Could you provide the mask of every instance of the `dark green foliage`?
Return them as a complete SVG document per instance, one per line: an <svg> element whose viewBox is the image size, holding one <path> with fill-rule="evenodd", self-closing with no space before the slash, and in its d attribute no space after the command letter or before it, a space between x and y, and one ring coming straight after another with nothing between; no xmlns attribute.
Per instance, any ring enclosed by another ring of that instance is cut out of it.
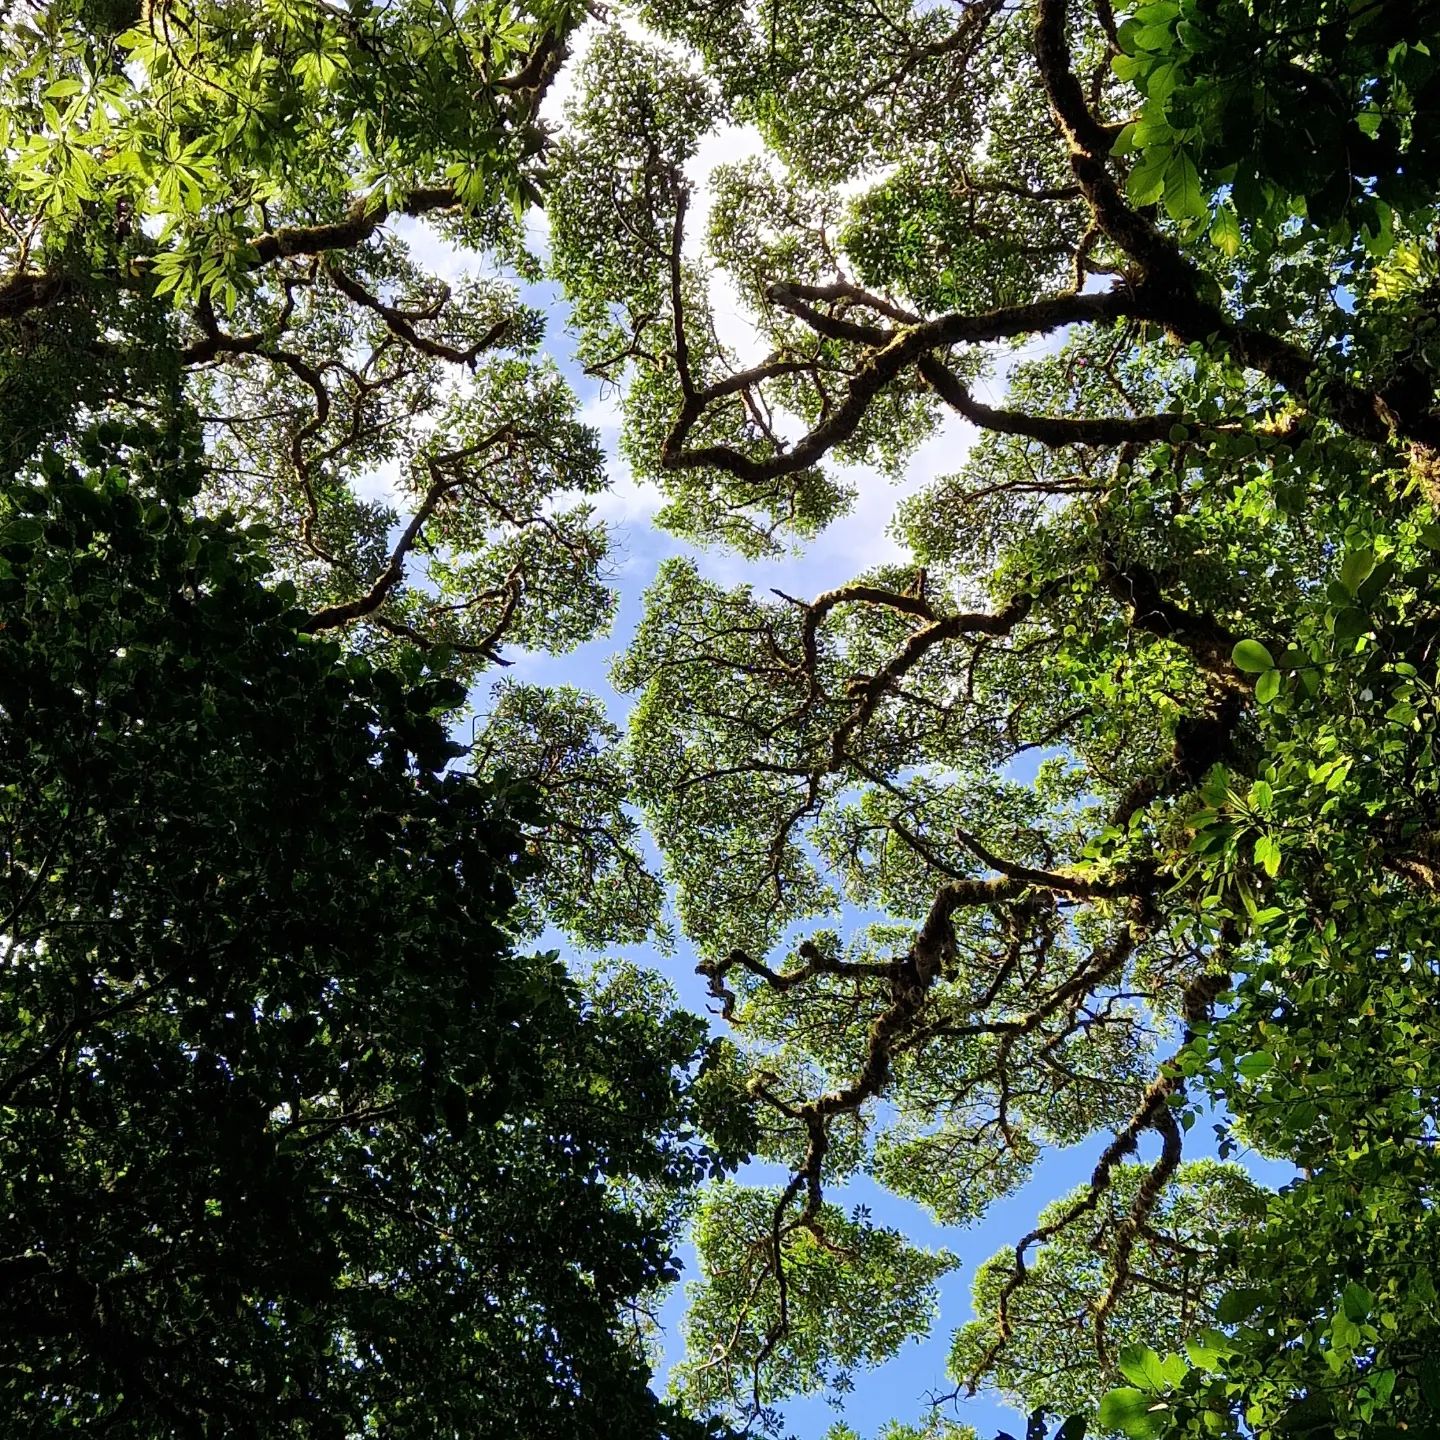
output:
<svg viewBox="0 0 1440 1440"><path fill-rule="evenodd" d="M1123 133L1121 147L1143 152L1129 182L1132 199L1147 200L1160 193L1176 219L1201 218L1207 209L1202 191L1226 186L1230 201L1217 209L1216 243L1233 253L1240 243L1235 213L1272 233L1298 214L1317 227L1368 231L1372 244L1387 250L1392 236L1392 211L1413 219L1431 207L1440 172L1436 122L1440 115L1440 13L1420 0L1152 0L1137 7L1119 28L1114 72L1141 91L1146 101L1138 121Z"/></svg>
<svg viewBox="0 0 1440 1440"><path fill-rule="evenodd" d="M643 1001L587 1000L553 957L515 954L505 928L526 861L519 824L534 819L524 794L460 771L442 721L460 690L417 664L386 671L299 631L290 587L267 588L262 535L185 511L200 478L190 442L142 427L106 425L82 439L78 464L51 457L0 497L0 813L3 819L0 1064L0 1396L8 1435L454 1437L680 1433L648 1391L644 1358L623 1332L630 1309L674 1276L673 1228L685 1190L722 1160L694 1138L697 1105L714 1113L703 1024Z"/></svg>

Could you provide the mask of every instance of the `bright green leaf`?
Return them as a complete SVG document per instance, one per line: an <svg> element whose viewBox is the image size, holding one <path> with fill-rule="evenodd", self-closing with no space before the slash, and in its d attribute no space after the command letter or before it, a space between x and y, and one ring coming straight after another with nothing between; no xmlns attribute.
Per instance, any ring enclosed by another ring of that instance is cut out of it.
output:
<svg viewBox="0 0 1440 1440"><path fill-rule="evenodd" d="M1268 648L1260 642L1252 639L1243 639L1234 646L1232 652L1232 663L1244 673L1259 674L1275 669L1275 662Z"/></svg>

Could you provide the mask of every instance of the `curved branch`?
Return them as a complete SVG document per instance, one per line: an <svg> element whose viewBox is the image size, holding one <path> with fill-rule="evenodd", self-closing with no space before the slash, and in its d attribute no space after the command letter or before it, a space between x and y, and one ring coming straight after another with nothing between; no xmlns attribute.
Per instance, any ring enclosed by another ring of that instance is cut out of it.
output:
<svg viewBox="0 0 1440 1440"><path fill-rule="evenodd" d="M420 352L429 356L474 368L479 355L500 342L512 323L512 317L507 316L495 322L480 339L471 345L461 348L424 336L415 330L411 317L404 312L383 302L347 273L334 260L326 259L325 270L339 290L355 303L379 315L391 332Z"/></svg>
<svg viewBox="0 0 1440 1440"><path fill-rule="evenodd" d="M345 218L339 221L303 226L284 227L255 237L250 243L252 254L248 268L258 268L279 259L354 248L372 235L394 214L417 217L439 210L458 208L461 200L453 187L416 187L394 206L366 197L356 197L350 204Z"/></svg>
<svg viewBox="0 0 1440 1440"><path fill-rule="evenodd" d="M1091 112L1081 84L1073 69L1067 29L1068 0L1038 0L1033 50L1052 111L1070 148L1071 165L1082 192L1101 230L1127 255L1140 264L1149 278L1163 279L1186 295L1195 295L1198 272L1174 242L1160 232L1153 222L1128 205L1107 165L1113 137Z"/></svg>
<svg viewBox="0 0 1440 1440"><path fill-rule="evenodd" d="M799 945L797 953L807 962L797 969L777 972L740 949L733 950L722 959L701 961L695 971L707 978L710 995L722 1001L722 1019L731 1020L736 997L723 982L729 970L737 966L760 978L771 988L783 994L818 975L833 975L850 978L893 979L899 971L898 963L877 964L850 962L827 956L809 939Z"/></svg>
<svg viewBox="0 0 1440 1440"><path fill-rule="evenodd" d="M718 468L754 484L803 471L854 434L875 396L927 352L960 344L974 344L1032 334L1045 334L1072 324L1105 322L1136 313L1135 300L1120 288L1096 294L1058 296L977 314L948 314L922 324L889 330L834 321L849 328L845 338L857 339L873 347L852 376L843 400L791 448L757 460L724 443L686 450L685 442L710 401L746 387L736 376L686 396L677 419L663 441L659 457L662 468L673 470ZM750 374L749 384L767 378L763 365ZM790 293L788 287L772 287L772 299Z"/></svg>
<svg viewBox="0 0 1440 1440"><path fill-rule="evenodd" d="M864 105L908 78L915 70L928 61L939 59L978 45L990 20L1003 9L1006 0L975 0L963 10L955 29L937 41L914 47L895 69L866 88L851 102L852 106Z"/></svg>
<svg viewBox="0 0 1440 1440"><path fill-rule="evenodd" d="M1101 557L1100 579L1110 593L1131 611L1130 624L1135 628L1174 642L1189 652L1201 669L1227 689L1248 693L1249 687L1243 674L1234 664L1230 655L1240 637L1210 614L1188 609L1167 597L1161 590L1160 577L1140 563L1121 564L1109 546Z"/></svg>
<svg viewBox="0 0 1440 1440"><path fill-rule="evenodd" d="M1125 1291L1131 1279L1130 1259L1137 1239L1149 1230L1147 1223L1166 1186L1179 1168L1183 1154L1181 1130L1168 1103L1156 1111L1151 1125L1162 1137L1162 1154L1142 1182L1129 1212L1117 1228L1110 1255L1114 1273L1109 1286L1094 1309L1094 1329L1096 1348L1102 1367L1108 1364L1108 1349L1105 1337L1106 1323ZM1178 1084L1171 1092L1176 1095L1184 1094Z"/></svg>
<svg viewBox="0 0 1440 1440"><path fill-rule="evenodd" d="M1103 1151L1093 1171L1085 1193L1053 1221L1033 1229L1017 1242L1012 1270L998 1297L996 1338L977 1362L964 1382L966 1393L973 1396L979 1388L980 1378L993 1365L1014 1334L1009 1308L1011 1299L1030 1277L1026 1256L1033 1246L1044 1243L1096 1208L1102 1195L1108 1192L1114 1170L1124 1158L1136 1150L1141 1134L1154 1127L1159 1110L1167 1111L1174 1082L1168 1074L1162 1073L1147 1090L1135 1112Z"/></svg>
<svg viewBox="0 0 1440 1440"><path fill-rule="evenodd" d="M342 603L326 607L310 617L301 628L310 633L337 627L374 614L403 577L406 559L419 538L424 526L445 497L469 483L469 477L464 472L447 474L441 467L459 465L505 440L512 441L525 435L525 429L505 424L465 449L426 460L431 482L419 506L397 541L385 566L365 593ZM477 647L481 653L492 654L519 600L520 580L519 571L513 568L505 583L506 601L496 628Z"/></svg>
<svg viewBox="0 0 1440 1440"><path fill-rule="evenodd" d="M1148 893L1153 886L1153 877L1146 883L1140 883L1139 877L1131 881L1108 881L1092 880L1059 872L1042 870L1009 861L991 851L976 837L956 826L956 838L985 865L1003 876L1036 887L1080 898L1104 898Z"/></svg>
<svg viewBox="0 0 1440 1440"><path fill-rule="evenodd" d="M403 576L406 558L416 542L423 528L444 496L464 483L464 477L444 477L431 460L430 467L432 482L415 513L397 541L384 568L364 594L338 604L326 607L312 615L300 628L308 634L343 625L376 612Z"/></svg>
<svg viewBox="0 0 1440 1440"><path fill-rule="evenodd" d="M920 357L917 363L918 372L944 402L973 424L988 430L1032 439L1054 448L1072 445L1106 447L1166 441L1177 423L1202 428L1207 433L1224 433L1242 428L1238 421L1225 426L1199 426L1197 421L1183 415L1168 413L1123 417L1083 417L1030 415L1020 411L992 407L975 399L956 375L933 354Z"/></svg>
<svg viewBox="0 0 1440 1440"><path fill-rule="evenodd" d="M695 396L695 389L689 356L689 348L684 319L682 250L684 233L684 221L689 199L689 188L672 175L672 182L676 190L676 210L672 226L669 259L670 286L676 368L682 394L688 402Z"/></svg>
<svg viewBox="0 0 1440 1440"><path fill-rule="evenodd" d="M969 635L1006 636L1028 616L1037 598L1034 594L1023 593L1016 596L1001 611L952 614L940 617L912 633L884 667L860 685L856 707L833 732L831 765L834 770L841 767L846 743L873 715L884 695L937 644Z"/></svg>
<svg viewBox="0 0 1440 1440"><path fill-rule="evenodd" d="M344 219L305 226L289 226L255 236L248 243L247 269L259 269L281 259L354 248L375 233L393 215L417 217L439 210L458 208L461 200L452 187L418 187L393 206L369 197L357 197L349 203ZM0 320L12 319L53 302L63 291L68 281L64 275L51 272L23 272L0 284Z"/></svg>

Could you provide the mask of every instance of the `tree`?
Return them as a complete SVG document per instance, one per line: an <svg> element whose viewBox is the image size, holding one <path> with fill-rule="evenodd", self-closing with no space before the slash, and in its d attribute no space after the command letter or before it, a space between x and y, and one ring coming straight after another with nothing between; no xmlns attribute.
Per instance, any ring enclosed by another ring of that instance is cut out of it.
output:
<svg viewBox="0 0 1440 1440"><path fill-rule="evenodd" d="M1435 1075L1429 1007L1439 848L1432 807L1437 469L1434 7L1305 0L1156 0L1121 18L1105 0L983 0L947 5L642 0L631 19L594 36L562 131L550 135L538 109L581 17L577 8L267 1L243 12L199 0L130 10L87 2L6 16L1 377L15 475L48 445L72 462L95 419L195 405L209 446L193 509L263 518L303 634L328 635L381 673L474 680L516 643L565 648L607 624L600 457L512 284L440 285L402 247L409 221L472 244L513 279L539 274L517 211L544 199L551 275L572 294L584 363L625 390L625 456L668 496L662 520L686 539L769 554L814 535L848 504L858 467L896 476L943 414L969 420L983 439L896 517L909 557L808 598L716 586L683 559L664 569L618 677L638 695L625 775L600 716L578 696L502 689L480 753L519 755L559 817L524 840L553 859L522 903L598 941L650 931L659 901L627 803L642 806L718 1007L750 1047L713 1070L757 1103L760 1152L790 1175L768 1195L721 1187L697 1216L707 1261L680 1398L769 1422L786 1395L845 1378L930 1322L932 1284L948 1263L826 1198L860 1172L960 1223L1021 1182L1040 1148L1106 1132L1091 1182L984 1272L982 1324L955 1345L956 1386L1005 1385L1035 1410L1106 1392L1097 1423L1125 1433L1362 1432L1433 1424ZM1301 1176L1258 1214L1238 1172L1187 1170L1184 1138L1209 1100L1223 1136L1294 1160ZM708 234L695 237L688 164L722 120L754 125L767 154L715 176ZM752 314L763 354L735 355L711 302L718 271ZM1027 344L999 406L980 387L997 345ZM1156 1253L1188 1258L1202 1279L1147 1285ZM845 901L884 916L865 931L835 925ZM380 466L399 477L397 505L366 489Z"/></svg>
<svg viewBox="0 0 1440 1440"><path fill-rule="evenodd" d="M1186 6L1166 1L1140 6L1115 33L1114 72L1144 94L1145 104L1117 149L1136 148L1142 157L1129 176L1128 195L1138 201L1160 195L1175 218L1188 218L1199 195L1225 186L1229 202L1217 210L1212 238L1223 251L1239 248L1238 214L1255 223L1251 241L1273 242L1300 200L1307 219L1343 240L1346 230L1361 230L1382 253L1391 244L1393 211L1413 223L1430 207L1439 173L1428 118L1438 102L1432 51L1440 35L1435 17L1422 6L1370 4L1326 5L1307 0L1258 6L1224 3Z"/></svg>
<svg viewBox="0 0 1440 1440"><path fill-rule="evenodd" d="M208 455L195 505L268 525L267 552L309 613L304 625L384 664L421 650L434 670L470 682L507 664L507 648L562 652L605 631L613 614L608 537L592 502L606 482L597 438L541 344L543 319L518 293L540 272L524 241L523 215L544 176L541 105L583 12L569 3L333 6L316 0L275 0L240 8L206 1L137 6L70 0L57 6L13 7L0 22L0 155L0 397L10 474L49 445L64 451L91 419L163 412L183 397L203 423ZM557 822L529 837L551 863L527 884L587 946L645 937L660 925L659 884L646 868L614 783L596 784L586 767L614 770L613 732L564 693L532 690L490 705L495 734L476 733L480 752L540 755L562 734L564 766L538 774ZM485 273L447 283L411 258L409 240L464 244L483 255ZM536 894L526 911L541 927Z"/></svg>
<svg viewBox="0 0 1440 1440"><path fill-rule="evenodd" d="M525 868L526 793L461 770L442 723L461 687L416 659L397 673L305 630L293 585L271 582L260 535L230 518L187 513L203 475L193 437L110 421L79 439L80 464L52 453L0 497L0 779L5 835L0 1131L5 1301L0 1310L0 1382L13 1435L221 1436L546 1435L699 1433L653 1399L642 1347L645 1307L674 1274L676 1233L697 1179L732 1164L744 1145L744 1110L729 1106L705 1026L623 971L582 991L554 955L519 954L506 927Z"/></svg>
<svg viewBox="0 0 1440 1440"><path fill-rule="evenodd" d="M1436 520L1434 16L1429 6L1164 0L1119 17L1101 0L927 6L647 1L636 12L671 49L611 31L590 49L548 183L554 273L572 290L592 371L626 387L625 454L669 499L661 520L683 536L761 554L804 542L846 505L858 466L895 474L946 413L981 432L958 469L904 501L895 528L910 557L808 598L715 585L684 560L663 569L617 679L639 696L630 739L634 781L719 1008L745 1041L763 1154L790 1170L762 1206L752 1190L716 1192L700 1233L727 1239L693 1302L704 1342L749 1377L719 1384L711 1352L693 1354L680 1393L767 1421L777 1400L827 1382L812 1340L867 1334L840 1281L807 1289L812 1254L859 1266L882 1234L864 1228L831 1253L828 1189L861 1172L958 1223L1019 1184L1040 1147L1110 1131L1092 1179L981 1273L978 1319L957 1338L952 1371L961 1393L988 1383L1051 1410L1107 1394L1096 1423L1107 1432L1356 1435L1435 1425L1434 1050L1428 1003L1439 878L1432 802ZM1187 1167L1184 1141L1204 1102L1219 1102L1222 1155L1242 1141L1301 1167L1293 1185L1258 1199L1236 1170ZM692 160L716 116L758 128L765 157L716 171L707 233L690 234ZM898 1285L875 1296L876 1335L927 1328L924 1293ZM711 307L718 276L749 308L761 353L735 354ZM998 346L1026 343L1000 406L977 390ZM886 919L855 934L818 930L849 903ZM1155 1285L1155 1256L1181 1257L1196 1279Z"/></svg>
<svg viewBox="0 0 1440 1440"><path fill-rule="evenodd" d="M471 681L516 645L566 649L609 623L605 536L586 499L603 484L599 450L513 282L536 275L520 226L539 168L538 109L579 15L565 6L220 4L12 6L0 20L0 411L5 419L0 710L7 817L2 1145L6 1158L0 1370L15 1433L410 1435L700 1433L648 1390L653 1305L676 1274L674 1250L698 1180L732 1167L746 1148L747 1106L728 1104L722 1051L653 978L611 968L581 985L554 955L522 955L516 939L558 921L591 946L652 932L659 887L639 858L603 712L574 692L504 687L470 748L448 738ZM510 274L447 285L414 264L393 227L428 217ZM375 470L395 475L397 502L375 498Z"/></svg>

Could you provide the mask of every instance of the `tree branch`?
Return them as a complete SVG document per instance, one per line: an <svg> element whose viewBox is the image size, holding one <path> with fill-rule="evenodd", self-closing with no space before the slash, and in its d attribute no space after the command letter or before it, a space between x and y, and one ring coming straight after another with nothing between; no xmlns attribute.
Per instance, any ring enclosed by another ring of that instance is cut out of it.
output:
<svg viewBox="0 0 1440 1440"><path fill-rule="evenodd" d="M392 333L422 353L432 357L474 368L479 355L494 346L502 339L512 323L512 317L506 316L495 322L479 340L463 348L452 346L425 336L416 331L410 317L402 311L383 302L347 273L332 259L326 259L325 266L326 272L339 290L354 302L378 314Z"/></svg>
<svg viewBox="0 0 1440 1440"><path fill-rule="evenodd" d="M1166 441L1177 423L1196 426L1197 422L1182 415L1169 413L1124 417L1081 417L1032 415L1019 411L991 407L973 398L961 381L933 354L923 356L916 362L919 373L943 401L972 423L987 430L1033 439L1053 448L1069 446L1116 446ZM1205 426L1205 431L1221 433L1242 428L1238 421L1226 426Z"/></svg>

